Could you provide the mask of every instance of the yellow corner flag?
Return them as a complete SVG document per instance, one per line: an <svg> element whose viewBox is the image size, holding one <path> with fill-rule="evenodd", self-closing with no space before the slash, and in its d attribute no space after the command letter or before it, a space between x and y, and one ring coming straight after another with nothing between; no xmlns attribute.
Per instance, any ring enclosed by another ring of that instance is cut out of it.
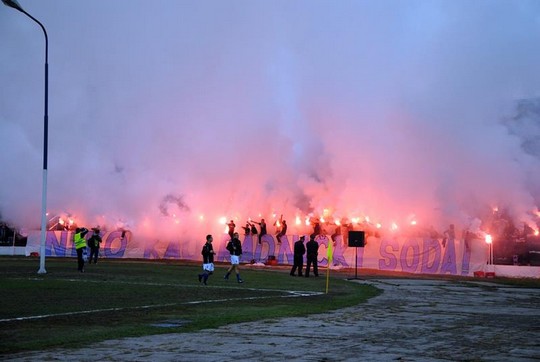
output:
<svg viewBox="0 0 540 362"><path fill-rule="evenodd" d="M328 241L327 252L327 258L328 262L327 267L327 271L326 290L326 294L328 294L329 286L329 275L330 267L332 263L333 259L333 241L331 240Z"/></svg>
<svg viewBox="0 0 540 362"><path fill-rule="evenodd" d="M334 242L330 241L329 240L327 250L328 266L333 260L333 243Z"/></svg>

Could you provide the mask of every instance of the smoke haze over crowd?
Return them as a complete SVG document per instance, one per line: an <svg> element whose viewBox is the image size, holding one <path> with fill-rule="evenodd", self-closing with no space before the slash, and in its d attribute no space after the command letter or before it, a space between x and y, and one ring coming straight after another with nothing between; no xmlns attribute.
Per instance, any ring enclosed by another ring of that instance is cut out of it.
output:
<svg viewBox="0 0 540 362"><path fill-rule="evenodd" d="M319 217L369 219L384 226L412 221L441 230L450 222L465 227L499 207L517 223L526 222L536 228L536 209L540 196L540 159L535 147L540 131L537 99L540 94L540 1L160 1L116 0L112 1L20 0L21 6L45 25L49 35L49 133L48 214L70 216L88 227L128 228L140 234L150 233L201 241L206 233L221 232L220 218L233 219L241 226L247 219L283 214L294 231L296 218ZM43 118L43 35L35 22L4 5L0 9L0 219L29 230L39 228L40 218Z"/></svg>

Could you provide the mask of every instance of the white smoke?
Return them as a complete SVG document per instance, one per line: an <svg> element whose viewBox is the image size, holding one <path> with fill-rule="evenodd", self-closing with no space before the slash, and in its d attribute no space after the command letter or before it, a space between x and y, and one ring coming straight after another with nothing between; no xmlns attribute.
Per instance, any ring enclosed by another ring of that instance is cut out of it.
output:
<svg viewBox="0 0 540 362"><path fill-rule="evenodd" d="M466 226L488 216L496 206L519 222L537 223L539 153L530 152L538 143L525 129L538 126L538 111L516 121L519 101L539 97L539 2L406 1L329 2L325 1L220 2L136 1L76 2L65 0L26 0L21 5L44 24L49 32L50 110L48 208L51 214L71 216L88 226L126 227L142 235L154 233L200 241L207 232L223 232L220 217L234 218L240 226L248 219L284 214L292 231L305 232L291 221L308 216L364 217L384 225L403 224L413 219L441 230L450 223ZM0 10L0 74L2 94L0 98L0 211L3 219L20 226L37 229L40 220L43 99L43 39L37 24L14 10L3 6Z"/></svg>

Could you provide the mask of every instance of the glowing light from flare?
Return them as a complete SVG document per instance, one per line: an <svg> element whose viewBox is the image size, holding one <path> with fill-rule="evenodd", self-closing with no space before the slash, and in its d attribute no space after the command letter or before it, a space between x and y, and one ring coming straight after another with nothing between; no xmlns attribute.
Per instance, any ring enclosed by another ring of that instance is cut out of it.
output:
<svg viewBox="0 0 540 362"><path fill-rule="evenodd" d="M310 220L309 216L306 216L305 223L306 226L309 226L311 223L310 224Z"/></svg>
<svg viewBox="0 0 540 362"><path fill-rule="evenodd" d="M416 220L412 220L410 224L413 226L417 225L417 221Z"/></svg>
<svg viewBox="0 0 540 362"><path fill-rule="evenodd" d="M382 224L378 223L377 222L376 226L378 229L382 228Z"/></svg>
<svg viewBox="0 0 540 362"><path fill-rule="evenodd" d="M296 221L295 219L296 225L300 225L301 223L301 218L298 216L296 216Z"/></svg>
<svg viewBox="0 0 540 362"><path fill-rule="evenodd" d="M319 221L323 223L325 222L325 221L324 217L320 217Z"/></svg>
<svg viewBox="0 0 540 362"><path fill-rule="evenodd" d="M219 219L219 223L225 225L227 222L227 218L224 216Z"/></svg>
<svg viewBox="0 0 540 362"><path fill-rule="evenodd" d="M335 225L340 226L341 224L340 220L336 219L334 221Z"/></svg>
<svg viewBox="0 0 540 362"><path fill-rule="evenodd" d="M64 221L61 217L58 222L60 225L64 225L65 222Z"/></svg>
<svg viewBox="0 0 540 362"><path fill-rule="evenodd" d="M199 220L202 221L204 220L204 215L201 214L199 217Z"/></svg>
<svg viewBox="0 0 540 362"><path fill-rule="evenodd" d="M398 228L398 226L395 222L391 224L391 229L392 231L396 231Z"/></svg>
<svg viewBox="0 0 540 362"><path fill-rule="evenodd" d="M352 223L354 224L358 224L360 219L357 217L353 217L351 220Z"/></svg>
<svg viewBox="0 0 540 362"><path fill-rule="evenodd" d="M368 224L370 221L370 220L369 216L365 216L365 220Z"/></svg>
<svg viewBox="0 0 540 362"><path fill-rule="evenodd" d="M536 236L540 235L540 231L539 230L535 230L534 233L535 237Z"/></svg>
<svg viewBox="0 0 540 362"><path fill-rule="evenodd" d="M491 244L492 242L492 236L488 234L487 233L485 237L485 241L487 244Z"/></svg>
<svg viewBox="0 0 540 362"><path fill-rule="evenodd" d="M276 225L278 228L281 227L281 224L279 220L277 220L276 223Z"/></svg>

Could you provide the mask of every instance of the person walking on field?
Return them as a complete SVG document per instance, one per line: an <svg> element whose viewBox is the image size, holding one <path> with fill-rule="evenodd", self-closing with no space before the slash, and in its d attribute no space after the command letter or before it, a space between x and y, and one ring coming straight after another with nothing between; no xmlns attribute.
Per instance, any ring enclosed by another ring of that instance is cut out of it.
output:
<svg viewBox="0 0 540 362"><path fill-rule="evenodd" d="M90 249L89 264L93 263L92 262L92 258L94 260L94 264L97 264L97 262L99 254L100 244L102 241L102 239L100 235L100 230L97 228L93 228L93 234L88 241L88 242Z"/></svg>
<svg viewBox="0 0 540 362"><path fill-rule="evenodd" d="M305 245L304 244L305 236L301 236L299 240L294 243L294 247L293 266L290 272L290 276L295 276L295 272L298 268L298 276L302 276L303 262L303 257L306 251Z"/></svg>
<svg viewBox="0 0 540 362"><path fill-rule="evenodd" d="M306 246L307 252L305 277L309 277L310 268L313 264L313 274L318 278L318 251L319 245L314 236L310 236L310 241L307 242Z"/></svg>
<svg viewBox="0 0 540 362"><path fill-rule="evenodd" d="M213 274L214 268L214 256L215 252L214 252L212 243L213 239L212 235L208 234L206 237L206 242L202 248L201 253L203 257L203 273L199 274L198 277L199 282L201 282L206 286L208 281L209 275Z"/></svg>
<svg viewBox="0 0 540 362"><path fill-rule="evenodd" d="M242 254L242 248L241 243L239 239L239 233L235 232L232 239L228 243L226 247L230 254L231 261L231 265L223 279L228 280L231 273L233 270L236 274L238 283L244 283L240 276L239 267L240 257Z"/></svg>
<svg viewBox="0 0 540 362"><path fill-rule="evenodd" d="M77 228L74 237L74 242L77 254L78 266L78 271L84 274L84 268L85 258L83 254L86 252L87 244L84 236L88 233L88 229L83 227L81 228Z"/></svg>

